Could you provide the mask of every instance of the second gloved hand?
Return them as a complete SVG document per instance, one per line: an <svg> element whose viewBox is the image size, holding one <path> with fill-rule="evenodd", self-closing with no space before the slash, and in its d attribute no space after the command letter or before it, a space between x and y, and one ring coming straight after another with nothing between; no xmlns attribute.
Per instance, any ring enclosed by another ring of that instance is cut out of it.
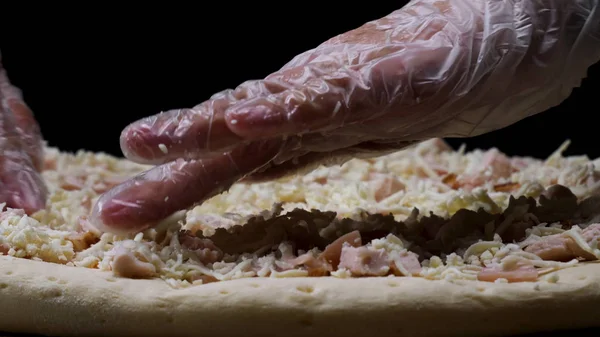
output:
<svg viewBox="0 0 600 337"><path fill-rule="evenodd" d="M42 138L39 127L33 116L32 112L22 99L21 92L11 84L6 72L0 62L0 203L5 203L7 207L19 209L23 209L29 215L45 207L48 192L41 174L44 162Z"/></svg>
<svg viewBox="0 0 600 337"><path fill-rule="evenodd" d="M434 137L468 137L499 129L558 104L567 97L585 75L588 67L600 59L600 19L598 1L568 0L512 1L474 0L417 0L388 16L336 37L298 56L278 71L262 80L249 81L232 90L221 92L192 109L175 110L143 119L127 127L122 133L121 144L125 155L133 161L161 165L113 189L100 198L93 211L93 220L102 229L117 232L136 232L147 228L173 212L190 206L223 191L242 178L255 181L274 178L323 163L339 163L356 156L379 154L400 149L408 144Z"/></svg>

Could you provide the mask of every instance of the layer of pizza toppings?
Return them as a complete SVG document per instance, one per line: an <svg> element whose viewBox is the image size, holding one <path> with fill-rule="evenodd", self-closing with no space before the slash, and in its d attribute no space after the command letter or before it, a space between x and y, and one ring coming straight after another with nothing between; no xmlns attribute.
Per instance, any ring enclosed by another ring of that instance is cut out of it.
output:
<svg viewBox="0 0 600 337"><path fill-rule="evenodd" d="M22 210L2 208L0 215L0 254L79 267L102 269L127 278L161 278L175 287L248 277L270 277L331 276L343 278L369 276L407 276L431 279L466 279L495 282L537 281L552 271L599 259L600 210L600 160L593 161L584 156L564 157L565 144L547 159L509 158L496 149L465 152L464 147L455 152L441 140L432 140L393 154L369 160L353 160L341 166L318 169L310 173L259 184L238 183L228 191L190 210L178 212L153 229L127 237L98 232L86 219L91 207L100 194L122 181L148 168L103 154L80 152L72 155L48 148L44 176L51 192L48 208L29 217Z"/></svg>

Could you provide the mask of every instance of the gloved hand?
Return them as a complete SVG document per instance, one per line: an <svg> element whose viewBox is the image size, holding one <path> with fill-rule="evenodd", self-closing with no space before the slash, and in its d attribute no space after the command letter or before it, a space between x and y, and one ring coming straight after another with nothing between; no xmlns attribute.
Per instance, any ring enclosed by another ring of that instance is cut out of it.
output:
<svg viewBox="0 0 600 337"><path fill-rule="evenodd" d="M11 84L5 71L0 61L0 203L6 203L7 207L24 209L26 213L30 214L45 207L47 191L44 181L40 174L43 167L43 144L39 127L31 111L22 99L21 92Z"/></svg>
<svg viewBox="0 0 600 337"><path fill-rule="evenodd" d="M600 59L600 12L597 0L415 0L396 12L332 39L296 57L278 71L261 80L244 82L234 90L226 90L191 109L174 110L140 120L127 127L121 135L121 146L126 156L134 161L161 165L107 192L94 207L92 219L101 229L117 232L135 232L150 227L158 220L221 192L240 179L253 180L269 179L322 163L340 163L352 157L395 151L411 143L435 137L469 137L498 129L559 104L585 76L587 68Z"/></svg>

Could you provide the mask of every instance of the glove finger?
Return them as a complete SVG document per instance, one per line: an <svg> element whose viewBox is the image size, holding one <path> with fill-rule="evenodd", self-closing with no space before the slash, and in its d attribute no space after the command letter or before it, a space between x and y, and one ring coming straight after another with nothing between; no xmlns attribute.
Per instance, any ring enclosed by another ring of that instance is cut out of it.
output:
<svg viewBox="0 0 600 337"><path fill-rule="evenodd" d="M0 156L0 181L2 181L3 189L2 193L5 201L10 208L23 208L28 215L45 207L46 199L48 192L43 179L34 166L32 161L21 141L14 118L11 114L6 112L6 106L4 103L0 108L0 148L2 152L2 156Z"/></svg>
<svg viewBox="0 0 600 337"><path fill-rule="evenodd" d="M329 131L359 122L375 119L393 110L400 118L418 110L414 106L430 104L432 97L445 99L450 92L451 82L461 77L454 68L448 61L450 54L463 55L464 48L444 43L446 37L442 33L446 23L442 20L431 20L426 23L419 23L424 27L413 34L397 34L374 28L369 24L332 39L315 51L307 52L310 63L303 64L304 58L298 58L300 66L284 68L266 79L288 89L278 93L255 97L230 106L225 113L231 130L243 138L252 140L278 136ZM415 29L416 24L408 20L406 24L399 24L395 31ZM432 103L434 110L436 102Z"/></svg>
<svg viewBox="0 0 600 337"><path fill-rule="evenodd" d="M17 131L21 137L21 143L25 146L25 150L30 157L34 167L37 171L41 172L44 164L43 147L43 140L39 126L28 106L23 102L21 91L11 84L5 71L0 64L0 93L6 101L5 104L6 113L12 113Z"/></svg>
<svg viewBox="0 0 600 337"><path fill-rule="evenodd" d="M452 51L449 47L424 46L420 43L402 45L401 51L390 48L386 51L377 51L377 58L359 67L350 68L330 62L314 63L298 68L289 69L269 79L288 83L291 88L283 92L267 96L256 97L229 107L226 112L226 119L231 130L245 139L252 140L289 135L331 131L353 124L370 120L374 120L393 109L398 118L405 118L415 112L425 110L426 105L436 106L432 98L446 99L450 89L442 90L451 87L456 76L440 78L434 77L446 66L444 62ZM373 131L382 136L380 131L361 129L361 134ZM392 126L402 126L402 120ZM303 78L294 85L295 78ZM447 75L455 75L449 71Z"/></svg>
<svg viewBox="0 0 600 337"><path fill-rule="evenodd" d="M302 134L322 130L333 129L347 122L352 122L348 112L360 108L349 99L356 97L356 101L362 101L361 105L371 107L370 100L359 100L366 97L369 87L364 81L360 72L346 69L335 60L320 62L287 69L266 78L270 81L279 83L289 89L282 92L270 95L255 97L231 106L226 112L226 119L232 131L243 138L253 140L293 134Z"/></svg>
<svg viewBox="0 0 600 337"><path fill-rule="evenodd" d="M14 117L17 129L21 137L21 141L32 162L33 167L39 172L42 172L44 165L44 161L43 140L39 125L35 119L29 107L20 99L7 99L7 105Z"/></svg>
<svg viewBox="0 0 600 337"><path fill-rule="evenodd" d="M258 142L237 148L231 152L208 159L188 161L181 159L154 168L112 189L100 197L93 209L91 218L93 222L99 229L110 232L123 233L130 233L142 231L154 225L162 219L179 210L185 209L224 191L241 178L271 161L280 151L283 142L277 140Z"/></svg>
<svg viewBox="0 0 600 337"><path fill-rule="evenodd" d="M280 92L286 89L278 83L264 80L260 81L247 81L234 90L226 90L212 96L209 100L198 105L192 109L183 109L173 110L148 117L133 123L124 129L121 135L121 148L126 157L136 162L148 164L162 164L179 158L188 159L208 158L231 150L246 141L241 137L230 130L230 124L235 124L235 121L225 121L225 112L228 107L241 101L254 97L267 95Z"/></svg>
<svg viewBox="0 0 600 337"><path fill-rule="evenodd" d="M125 156L131 160L141 163L150 164L161 164L179 158L194 159L197 153L205 153L217 149L223 152L233 145L240 143L241 139L229 130L224 118L224 109L231 104L231 95L224 94L219 97L208 101L192 109L182 109L172 110L139 120L126 127L121 134L121 148Z"/></svg>

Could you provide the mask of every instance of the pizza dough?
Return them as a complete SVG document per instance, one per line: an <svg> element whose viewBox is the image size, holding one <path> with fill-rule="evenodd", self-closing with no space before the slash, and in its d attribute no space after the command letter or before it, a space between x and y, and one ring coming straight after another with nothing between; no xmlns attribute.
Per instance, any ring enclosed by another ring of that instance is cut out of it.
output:
<svg viewBox="0 0 600 337"><path fill-rule="evenodd" d="M559 329L600 326L600 263L589 263L556 272L556 283L546 282L501 284L469 281L430 281L420 278L394 277L339 279L330 277L316 278L252 278L213 283L182 289L173 289L161 280L137 280L113 277L109 272L53 264L1 256L0 261L0 306L4 309L0 319L0 330L60 336L208 336L342 336L493 336Z"/></svg>
<svg viewBox="0 0 600 337"><path fill-rule="evenodd" d="M19 210L0 210L0 267L0 331L31 333L56 336L280 336L474 336L503 335L568 328L600 326L600 262L547 262L510 241L510 225L516 223L532 243L549 237L569 234L590 259L598 258L600 225L595 213L600 185L600 161L582 157L562 157L563 146L545 161L529 158L508 158L495 149L487 151L454 151L437 139L383 158L352 161L341 167L315 170L309 174L261 184L239 185L191 210L179 212L155 229L127 237L95 232L86 219L90 207L102 192L148 167L101 154L82 152L72 155L48 148L44 176L51 192L48 208L29 217ZM374 244L399 254L415 242L414 232L402 238L402 229L424 221L444 239L424 242L450 245L466 238L453 235L463 224L476 222L487 238L468 239L443 260L434 255L423 261L422 277L349 277L348 270L323 277L301 277L311 273L307 263L288 264L310 252L293 251L290 233L302 225L310 208L333 212L313 213L324 223L313 226L311 237L329 246L349 232L380 225L396 233L381 239L367 239L361 244ZM480 270L502 267L510 256L533 259L540 276L537 282L508 283L475 281ZM134 279L139 273L120 278L117 263L124 258L137 259L149 279ZM564 217L580 222L588 232L565 230ZM563 186L558 200L548 193L555 184ZM380 214L370 215L356 218L356 209ZM256 215L277 221L256 222ZM468 250L481 242L485 249ZM294 222L287 234L280 230ZM376 223L390 214L385 223Z"/></svg>

